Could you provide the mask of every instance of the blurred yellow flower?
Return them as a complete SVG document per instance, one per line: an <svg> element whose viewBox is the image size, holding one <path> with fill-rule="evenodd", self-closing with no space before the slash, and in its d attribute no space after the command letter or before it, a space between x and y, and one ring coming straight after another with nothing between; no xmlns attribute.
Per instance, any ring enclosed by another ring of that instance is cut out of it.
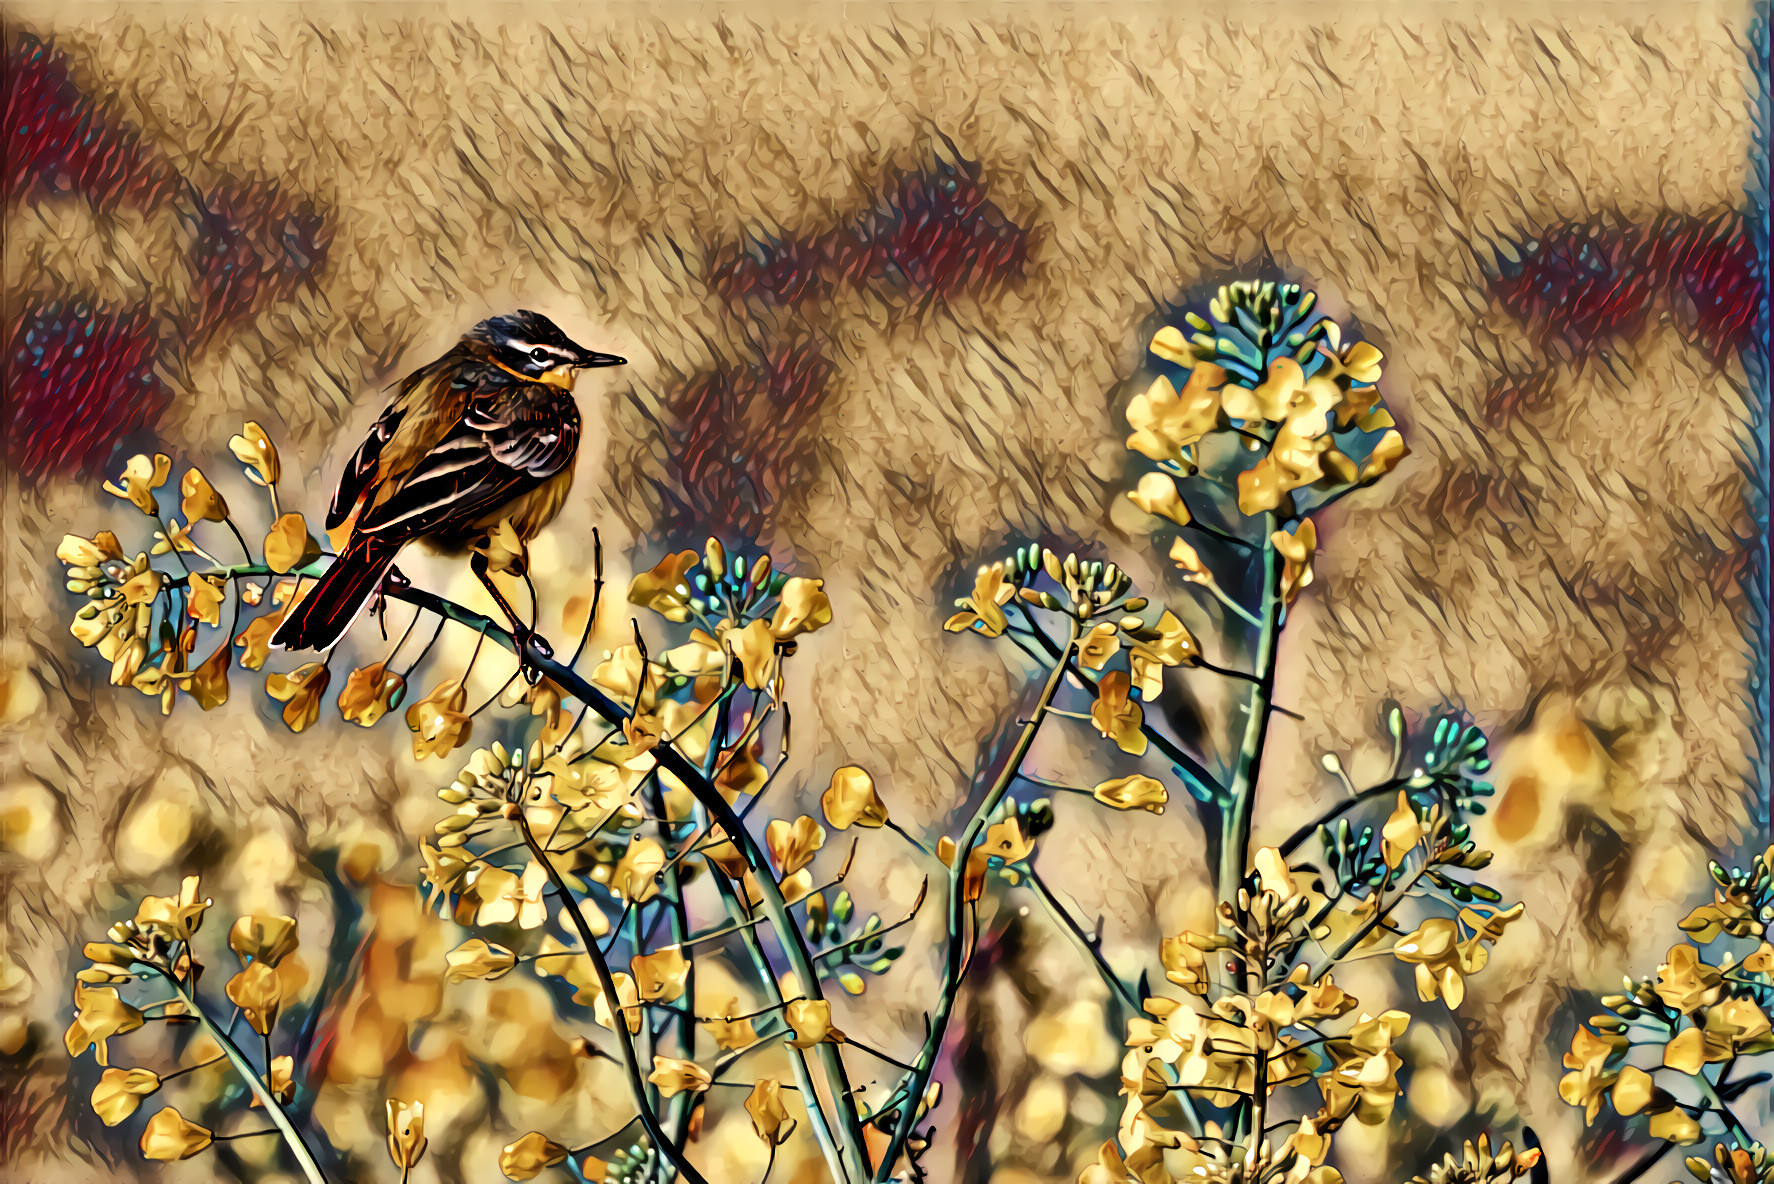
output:
<svg viewBox="0 0 1774 1184"><path fill-rule="evenodd" d="M740 1008L737 997L730 999L721 1011L721 1018L711 1018L703 1024L720 1049L730 1051L746 1047L756 1042L757 1036L750 1018L734 1020L729 1018Z"/></svg>
<svg viewBox="0 0 1774 1184"><path fill-rule="evenodd" d="M115 1126L135 1113L142 1099L158 1091L162 1082L159 1076L145 1069L106 1068L91 1095L91 1106L106 1126Z"/></svg>
<svg viewBox="0 0 1774 1184"><path fill-rule="evenodd" d="M120 483L104 482L102 488L117 497L131 501L144 515L157 516L159 512L157 502L152 492L166 483L170 473L171 459L164 454L157 454L152 458L138 453L127 461Z"/></svg>
<svg viewBox="0 0 1774 1184"><path fill-rule="evenodd" d="M1167 792L1161 783L1151 777L1137 774L1098 783L1092 792L1097 801L1119 810L1144 809L1156 814L1162 814L1168 799Z"/></svg>
<svg viewBox="0 0 1774 1184"><path fill-rule="evenodd" d="M532 1131L504 1147L499 1156L499 1168L509 1179L521 1181L532 1179L545 1169L565 1160L570 1150L538 1133Z"/></svg>
<svg viewBox="0 0 1774 1184"><path fill-rule="evenodd" d="M174 1108L166 1107L155 1113L146 1124L139 1141L140 1152L147 1159L170 1162L186 1159L198 1154L213 1142L213 1131L187 1120Z"/></svg>
<svg viewBox="0 0 1774 1184"><path fill-rule="evenodd" d="M638 991L633 979L626 972L613 972L612 978L617 994L616 1006L622 1010L625 1023L631 1034L638 1033L642 1024L643 1010L639 1005ZM600 984L598 996L594 1005L594 1018L601 1026L614 1030L614 1022L611 1002L602 990Z"/></svg>

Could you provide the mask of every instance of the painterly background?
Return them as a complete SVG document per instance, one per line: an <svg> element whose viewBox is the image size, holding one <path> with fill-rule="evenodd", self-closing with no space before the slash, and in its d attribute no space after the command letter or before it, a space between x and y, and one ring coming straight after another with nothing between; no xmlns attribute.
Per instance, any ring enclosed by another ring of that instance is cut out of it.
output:
<svg viewBox="0 0 1774 1184"><path fill-rule="evenodd" d="M206 461L251 417L285 448L290 487L315 508L386 386L489 312L532 306L633 364L580 384L590 434L572 504L538 546L538 581L551 613L583 617L595 524L616 581L718 525L827 580L838 618L800 661L795 775L815 792L835 764L866 764L907 823L941 822L1016 709L1023 677L984 643L939 632L966 573L1009 541L1091 546L1178 603L1187 599L1126 502L1121 413L1158 311L1253 272L1301 280L1388 355L1383 389L1414 451L1393 480L1338 507L1282 664L1280 731L1258 805L1258 839L1290 831L1303 805L1336 792L1316 758L1334 748L1361 770L1382 762L1379 704L1466 707L1498 737L1497 882L1528 903L1457 1022L1423 1028L1401 1126L1359 1147L1374 1179L1408 1176L1440 1135L1534 1124L1562 1182L1619 1162L1624 1144L1558 1100L1558 1051L1596 993L1657 963L1704 887L1704 861L1753 841L1761 816L1756 670L1757 402L1743 364L1763 294L1749 222L1753 115L1745 4L1533 6L929 7L874 11L652 5L577 11L386 6L6 5L5 149L4 856L4 1168L19 1183L134 1178L133 1138L85 1112L94 1072L61 1050L79 942L194 869L233 910L294 911L362 974L338 1015L316 1116L367 1179L392 1178L378 1148L384 1092L429 1096L435 1151L414 1179L481 1179L511 1134L546 1122L589 1138L611 1127L620 1078L570 1054L571 1029L525 984L440 985L434 968L454 939L420 913L409 886L438 769L414 765L403 733L327 727L293 738L258 693L207 716L115 691L69 637L53 544L116 514L98 482L143 446ZM1092 972L1042 925L1007 918L964 1003L937 1172L955 1180L1072 1180L1118 1111L1118 1049ZM1129 967L1211 907L1195 818L1177 807L1155 820L1080 810L1044 842L1042 861ZM915 953L840 1017L845 1030L903 1049L935 972ZM743 1115L711 1125L699 1152L719 1178L752 1179L760 1166ZM852 883L886 912L917 884L886 845ZM247 1150L148 1172L190 1182L259 1172ZM629 635L619 603L597 623L605 647ZM302 954L313 992L330 964L320 940ZM461 572L423 574L478 604ZM1376 970L1362 997L1408 990ZM819 1180L816 1157L777 1170Z"/></svg>

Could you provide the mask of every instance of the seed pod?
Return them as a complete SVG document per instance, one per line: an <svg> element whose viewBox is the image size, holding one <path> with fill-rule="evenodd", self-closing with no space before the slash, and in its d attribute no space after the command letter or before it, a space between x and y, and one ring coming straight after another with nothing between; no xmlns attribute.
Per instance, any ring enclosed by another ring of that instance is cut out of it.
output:
<svg viewBox="0 0 1774 1184"><path fill-rule="evenodd" d="M764 584L770 577L772 570L772 562L769 554L760 556L752 566L747 582L754 587Z"/></svg>
<svg viewBox="0 0 1774 1184"><path fill-rule="evenodd" d="M727 559L723 546L717 539L711 537L706 540L704 558L708 574L717 579L725 569Z"/></svg>

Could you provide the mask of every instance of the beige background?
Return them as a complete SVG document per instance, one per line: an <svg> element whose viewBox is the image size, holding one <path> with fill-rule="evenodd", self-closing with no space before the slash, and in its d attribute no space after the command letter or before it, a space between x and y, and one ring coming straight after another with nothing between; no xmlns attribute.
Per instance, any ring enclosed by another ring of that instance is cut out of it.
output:
<svg viewBox="0 0 1774 1184"><path fill-rule="evenodd" d="M1184 12L1174 5L546 9L7 5L7 26L53 37L87 84L203 185L227 175L273 179L328 211L335 238L320 282L193 358L160 429L165 448L219 471L241 419L259 418L286 449L287 497L315 510L385 386L491 311L531 306L633 363L580 384L590 431L573 502L539 547L542 589L553 613L586 590L590 525L601 528L615 577L652 558L665 451L654 412L687 375L737 363L749 334L818 335L837 364L799 482L781 498L770 544L828 580L839 620L798 659L796 772L816 788L839 762L867 764L903 820L938 825L974 770L979 741L1016 706L1023 675L997 649L938 631L959 574L1027 533L1089 539L1178 606L1191 602L1124 503L1123 408L1153 308L1262 245L1387 353L1385 390L1415 455L1327 522L1318 581L1285 641L1280 696L1308 722L1278 721L1258 812L1259 838L1290 831L1305 804L1336 792L1315 758L1340 750L1361 779L1382 764L1376 705L1467 704L1504 744L1500 782L1513 786L1495 882L1530 906L1470 993L1471 1035L1445 1022L1413 1039L1415 1131L1349 1138L1347 1160L1408 1176L1426 1128L1532 1123L1547 1141L1555 1180L1576 1181L1580 1117L1557 1100L1557 1053L1542 1042L1568 994L1653 970L1703 883L1707 850L1735 842L1747 818L1741 598L1705 578L1749 527L1740 498L1741 373L1713 368L1667 321L1619 350L1622 375L1559 368L1547 405L1493 430L1478 411L1500 369L1535 366L1537 347L1487 301L1469 247L1531 219L1715 211L1741 201L1749 152L1741 4L1258 6ZM53 540L123 517L96 485L70 482L6 498L6 955L24 974L5 999L34 1033L9 1087L27 1102L9 1180L122 1179L134 1152L79 1111L91 1063L71 1079L59 1045L76 945L184 868L205 868L220 906L299 909L312 946L331 925L307 852L370 843L388 881L410 880L440 766L415 767L398 723L366 734L333 722L297 741L245 689L211 718L184 702L169 721L112 687L67 635ZM373 1110L385 1090L437 1086L433 1156L413 1179L487 1179L498 1145L533 1125L574 1143L608 1130L615 1077L560 1055L534 992L475 986L390 1003L370 1027L412 1020L413 1057L369 1055L321 1104L364 1179L390 1179ZM823 230L869 206L887 176L931 161L946 137L978 162L997 205L1035 233L1025 281L1006 293L932 305L849 292L800 312L732 312L703 278L714 247L770 225ZM1095 1033L1101 988L1076 953L1032 917L1022 944L961 1010L1004 1104L981 1137L1002 1182L1072 1178L1119 1109L1113 1039ZM1132 967L1207 907L1196 824L1181 802L1155 822L1067 804L1039 865L1107 928L1110 955ZM102 221L71 199L6 212L7 294L70 280L107 300L176 303L189 282L172 212ZM839 1026L904 1054L934 972L916 949ZM552 1088L479 1092L452 1065L522 1047ZM917 881L888 840L878 841L853 890L890 914ZM741 1114L702 1146L716 1178L747 1179L760 1170ZM388 949L436 961L452 939L413 927L390 888L380 898ZM1037 756L1057 769L1101 754L1077 732ZM462 573L418 563L409 569L474 603ZM1353 988L1377 1005L1390 980L1369 965ZM169 1181L210 1179L207 1157L159 1173ZM959 1168L945 1142L933 1178L977 1177ZM602 644L628 633L612 610Z"/></svg>

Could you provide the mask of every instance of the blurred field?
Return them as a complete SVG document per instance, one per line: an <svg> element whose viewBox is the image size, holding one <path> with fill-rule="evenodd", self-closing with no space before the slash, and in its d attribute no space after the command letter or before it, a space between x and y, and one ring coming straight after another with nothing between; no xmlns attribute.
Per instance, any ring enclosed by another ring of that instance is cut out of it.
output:
<svg viewBox="0 0 1774 1184"><path fill-rule="evenodd" d="M1017 710L1023 675L983 642L939 632L963 576L1012 540L1088 541L1179 607L1191 601L1126 501L1121 416L1155 310L1270 254L1387 354L1383 389L1415 453L1388 482L1343 504L1323 526L1318 578L1287 636L1278 727L1258 806L1258 839L1290 832L1307 804L1338 792L1316 759L1339 750L1360 782L1384 763L1378 704L1467 706L1500 742L1497 885L1528 903L1454 1023L1417 1038L1409 1120L1342 1166L1352 1180L1407 1178L1438 1133L1533 1124L1561 1181L1580 1182L1581 1115L1558 1100L1558 1045L1584 1010L1568 998L1655 969L1705 885L1704 860L1739 841L1752 815L1743 592L1725 577L1754 528L1743 501L1744 375L1708 359L1667 315L1614 349L1609 365L1563 366L1486 298L1478 257L1493 238L1603 211L1627 221L1740 207L1750 154L1741 4L1194 8L1113 3L1062 8L544 8L7 4L7 38L33 33L67 54L76 80L200 190L265 181L318 213L331 237L323 269L177 351L157 427L130 438L219 469L242 419L258 419L286 449L286 495L316 510L387 385L491 312L530 306L633 364L580 382L589 433L573 501L537 549L537 579L555 630L587 594L595 524L618 590L719 505L684 489L684 442L770 456L748 514L774 553L827 580L838 619L797 657L795 775L815 796L837 764L866 765L906 824L942 824L994 729ZM340 893L368 918L319 1116L364 1181L397 1179L381 1148L384 1091L432 1097L433 1150L414 1182L492 1179L498 1147L532 1127L586 1143L629 1116L614 1066L576 1058L535 977L444 987L435 972L456 935L421 915L409 889L443 766L414 764L401 726L288 734L256 689L208 716L117 691L68 635L54 542L122 517L95 479L60 477L34 488L12 476L4 505L3 837L9 1182L230 1178L214 1158L143 1171L126 1128L107 1132L84 1106L98 1070L61 1049L78 949L148 893L201 869L220 909L299 914L307 993L319 989ZM973 1089L1000 1102L943 1124L935 1180L1071 1181L1118 1115L1118 1035L1100 1030L1101 987L1073 948L1034 919L1018 925L961 1010ZM717 275L751 235L787 240L866 223L903 181L961 157L1002 225L1028 231L1019 275L843 284L796 301L736 298ZM107 211L71 195L12 202L5 211L5 298L67 292L170 311L198 306L188 225L175 203ZM1106 931L1117 964L1155 963L1156 942L1210 910L1195 818L1181 802L1155 821L1066 804L1040 864ZM918 949L836 1018L844 1030L903 1054L937 975ZM742 1111L713 1115L697 1153L717 1180L755 1179L763 1160ZM918 880L883 840L850 885L887 915L909 902ZM1483 405L1500 373L1547 370L1546 395L1496 424ZM464 570L417 562L406 571L476 607L489 607ZM1371 1007L1409 980L1375 968L1351 987ZM772 1178L815 1181L823 1169L796 1143ZM1083 734L1037 757L1062 768L1100 755ZM596 650L630 635L618 596L599 620Z"/></svg>

